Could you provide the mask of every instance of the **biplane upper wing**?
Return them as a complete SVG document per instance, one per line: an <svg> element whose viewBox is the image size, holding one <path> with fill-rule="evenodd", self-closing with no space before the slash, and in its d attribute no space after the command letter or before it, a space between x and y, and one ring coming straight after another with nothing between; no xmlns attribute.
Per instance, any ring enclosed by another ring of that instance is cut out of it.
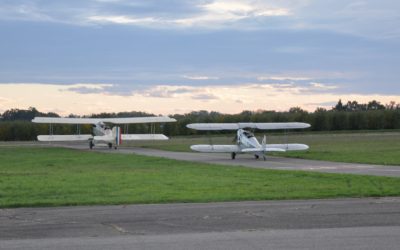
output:
<svg viewBox="0 0 400 250"><path fill-rule="evenodd" d="M188 124L187 127L192 129L199 130L236 130L246 128L251 128L263 130L267 130L288 129L302 129L310 127L310 124L306 123L296 122L271 123L254 123L250 122L248 123L196 123Z"/></svg>
<svg viewBox="0 0 400 250"><path fill-rule="evenodd" d="M100 122L110 123L115 124L127 124L150 123L160 123L173 122L177 121L173 118L163 116L156 116L152 117L139 117L117 118L70 118L48 117L36 117L31 121L37 123L60 124L96 124Z"/></svg>

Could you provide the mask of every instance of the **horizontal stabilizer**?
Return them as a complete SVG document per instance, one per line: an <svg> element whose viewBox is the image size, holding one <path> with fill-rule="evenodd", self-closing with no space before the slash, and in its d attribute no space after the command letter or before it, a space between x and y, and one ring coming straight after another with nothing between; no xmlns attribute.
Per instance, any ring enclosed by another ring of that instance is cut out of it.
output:
<svg viewBox="0 0 400 250"><path fill-rule="evenodd" d="M192 145L190 148L194 151L200 152L215 153L225 153L240 152L240 148L236 145Z"/></svg>
<svg viewBox="0 0 400 250"><path fill-rule="evenodd" d="M274 123L255 123L249 122L251 123L198 123L188 124L187 127L192 129L199 130L236 130L240 129L249 128L265 130L288 129L304 129L310 127L310 124L297 122Z"/></svg>
<svg viewBox="0 0 400 250"><path fill-rule="evenodd" d="M37 123L60 124L97 124L101 122L105 123L122 124L126 124L149 123L159 123L172 122L176 122L176 120L172 118L164 116L155 116L153 117L138 117L116 118L71 118L49 117L35 117L31 122Z"/></svg>
<svg viewBox="0 0 400 250"><path fill-rule="evenodd" d="M122 137L122 141L127 140L166 140L170 139L166 136L162 134L122 134L121 137Z"/></svg>
<svg viewBox="0 0 400 250"><path fill-rule="evenodd" d="M38 141L86 141L93 138L93 136L89 134L83 134L79 135L41 135L37 136Z"/></svg>

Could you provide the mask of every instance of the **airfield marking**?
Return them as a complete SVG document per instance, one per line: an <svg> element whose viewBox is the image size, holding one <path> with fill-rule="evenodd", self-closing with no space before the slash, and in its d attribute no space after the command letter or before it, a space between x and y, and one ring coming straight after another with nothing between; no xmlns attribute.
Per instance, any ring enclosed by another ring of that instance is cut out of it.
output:
<svg viewBox="0 0 400 250"><path fill-rule="evenodd" d="M109 224L109 226L110 226L119 232L123 234L126 234L130 232L128 231L127 231L121 227L115 224Z"/></svg>

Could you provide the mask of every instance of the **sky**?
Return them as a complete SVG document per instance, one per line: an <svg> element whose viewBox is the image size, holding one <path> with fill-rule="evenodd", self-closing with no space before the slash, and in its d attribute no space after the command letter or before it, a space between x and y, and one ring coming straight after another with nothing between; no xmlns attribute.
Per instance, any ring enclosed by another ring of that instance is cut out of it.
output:
<svg viewBox="0 0 400 250"><path fill-rule="evenodd" d="M375 99L384 104L394 101L400 104L400 0L357 0L353 1L337 0L234 0L230 1L220 0L132 0L0 0L0 112L13 108L25 109L33 106L43 112L56 112L62 115L75 114L81 115L104 112L139 111L165 115L202 110L217 111L225 113L238 113L244 110L285 110L297 106L313 112L317 107L331 108L341 99L345 102L352 99L364 103Z"/></svg>

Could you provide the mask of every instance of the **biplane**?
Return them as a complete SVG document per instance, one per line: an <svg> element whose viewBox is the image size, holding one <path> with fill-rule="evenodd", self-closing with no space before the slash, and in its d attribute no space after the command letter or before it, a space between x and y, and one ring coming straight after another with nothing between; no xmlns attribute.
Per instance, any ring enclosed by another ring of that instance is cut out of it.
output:
<svg viewBox="0 0 400 250"><path fill-rule="evenodd" d="M38 123L45 123L50 124L49 129L49 135L38 135L37 139L40 141L54 142L73 141L89 141L89 148L91 149L96 145L105 145L110 148L114 147L116 149L123 141L146 140L168 140L169 138L163 134L155 134L155 123L161 123L176 122L176 120L172 118L164 116L156 116L152 117L139 117L117 118L69 118L47 117L35 117L31 122ZM123 134L122 129L118 126L110 127L110 125L125 125L125 129L128 124L140 124L143 123L147 123L151 124L151 134L126 134L127 128ZM77 133L72 135L57 135L53 134L53 124L77 124ZM92 124L92 134L80 134L80 124Z"/></svg>
<svg viewBox="0 0 400 250"><path fill-rule="evenodd" d="M257 159L261 157L266 161L266 154L270 152L281 152L301 150L305 150L309 149L309 145L295 143L273 144L267 144L267 140L265 134L260 145L254 134L248 129L269 130L278 130L301 129L309 128L311 124L296 122L274 123L251 123L198 123L188 124L187 127L192 129L199 130L215 131L226 130L236 130L235 145L193 145L190 147L193 151L211 153L230 153L233 160L234 160L237 154L244 154L242 153L254 154L255 158Z"/></svg>

